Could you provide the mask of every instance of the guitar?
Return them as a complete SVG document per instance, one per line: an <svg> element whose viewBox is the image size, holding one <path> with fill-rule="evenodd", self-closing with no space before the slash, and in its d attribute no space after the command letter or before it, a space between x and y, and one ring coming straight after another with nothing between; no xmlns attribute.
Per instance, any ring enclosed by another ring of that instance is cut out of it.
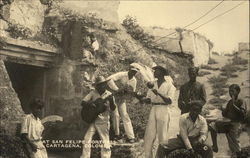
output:
<svg viewBox="0 0 250 158"><path fill-rule="evenodd" d="M107 101L108 98L105 99L99 98L94 101L95 102L90 103L82 102L81 105L82 105L81 116L84 122L85 121L87 123L93 123L98 116L99 114L103 113L106 109L107 107L105 105Z"/></svg>
<svg viewBox="0 0 250 158"><path fill-rule="evenodd" d="M106 103L107 105L107 101L112 101L114 96L121 95L123 93L128 93L123 90L122 91L118 91L111 93L111 92L105 95L101 98L96 99L96 100L90 103L84 102L84 101L80 104L82 105L81 114L82 120L89 124L94 122L98 115L106 111L107 108ZM113 110L112 107L111 109ZM134 96L134 93L133 94ZM115 107L114 108L115 110Z"/></svg>

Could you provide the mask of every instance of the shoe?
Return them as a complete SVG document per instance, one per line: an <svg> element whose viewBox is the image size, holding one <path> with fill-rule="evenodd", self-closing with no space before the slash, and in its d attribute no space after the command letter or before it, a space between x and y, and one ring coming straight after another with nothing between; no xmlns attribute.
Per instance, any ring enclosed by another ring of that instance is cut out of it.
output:
<svg viewBox="0 0 250 158"><path fill-rule="evenodd" d="M128 139L128 142L131 143L135 143L135 139Z"/></svg>
<svg viewBox="0 0 250 158"><path fill-rule="evenodd" d="M218 147L216 146L212 146L212 150L216 153L218 152Z"/></svg>
<svg viewBox="0 0 250 158"><path fill-rule="evenodd" d="M123 141L124 140L120 137L122 136L116 135L115 135L113 139L114 141L118 143L122 143Z"/></svg>

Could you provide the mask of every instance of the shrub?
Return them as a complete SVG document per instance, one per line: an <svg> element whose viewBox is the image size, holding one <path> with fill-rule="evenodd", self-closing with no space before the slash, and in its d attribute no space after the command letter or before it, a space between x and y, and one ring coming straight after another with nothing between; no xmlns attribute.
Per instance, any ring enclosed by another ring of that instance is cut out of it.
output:
<svg viewBox="0 0 250 158"><path fill-rule="evenodd" d="M235 53L231 53L233 54L226 54L223 56L229 56L230 57L235 55Z"/></svg>
<svg viewBox="0 0 250 158"><path fill-rule="evenodd" d="M22 142L20 138L18 137L6 135L2 135L1 133L0 138L0 151L1 155L0 157L7 158L27 158L26 154L25 154Z"/></svg>
<svg viewBox="0 0 250 158"><path fill-rule="evenodd" d="M226 72L224 71L237 72L238 68L238 67L232 64L228 64L224 65L221 69L221 71Z"/></svg>
<svg viewBox="0 0 250 158"><path fill-rule="evenodd" d="M211 74L211 72L207 71L199 71L199 72L198 76L202 77L203 76Z"/></svg>
<svg viewBox="0 0 250 158"><path fill-rule="evenodd" d="M249 158L250 156L250 146L249 146L242 148L242 149L239 156L241 157L239 158Z"/></svg>
<svg viewBox="0 0 250 158"><path fill-rule="evenodd" d="M5 5L11 4L14 0L0 0L0 7L4 6Z"/></svg>
<svg viewBox="0 0 250 158"><path fill-rule="evenodd" d="M214 96L219 97L226 94L228 92L224 89L222 88L217 88L213 89L213 90L211 94L212 95Z"/></svg>
<svg viewBox="0 0 250 158"><path fill-rule="evenodd" d="M26 38L31 37L32 33L32 31L28 28L19 24L10 23L7 25L9 25L7 30L10 34L11 37L16 38L21 38L19 37L23 38Z"/></svg>
<svg viewBox="0 0 250 158"><path fill-rule="evenodd" d="M219 76L212 76L214 77L210 77L208 80L209 83L214 84L221 85L225 85L227 81L227 78L226 78Z"/></svg>
<svg viewBox="0 0 250 158"><path fill-rule="evenodd" d="M235 65L244 65L248 64L248 60L246 59L240 58L242 57L234 56L234 58L232 60L232 64Z"/></svg>
<svg viewBox="0 0 250 158"><path fill-rule="evenodd" d="M223 95L227 93L227 91L223 88L227 88L229 86L225 83L227 83L227 78L226 78L219 76L214 76L210 78L209 77L208 81L211 85L212 84L213 91L212 91L211 95L218 97Z"/></svg>
<svg viewBox="0 0 250 158"><path fill-rule="evenodd" d="M249 69L246 67L242 67L244 68L239 68L240 73L241 72Z"/></svg>
<svg viewBox="0 0 250 158"><path fill-rule="evenodd" d="M201 69L211 70L215 70L216 72L216 70L220 70L220 68L214 67L212 67L208 65L201 65Z"/></svg>
<svg viewBox="0 0 250 158"><path fill-rule="evenodd" d="M155 45L154 42L154 36L147 34L149 33L144 32L143 28L139 26L138 22L137 24L137 19L130 16L127 16L123 21L122 25L126 28L128 34L129 33L135 40L139 40L141 44L142 43L145 46L149 48L151 48Z"/></svg>
<svg viewBox="0 0 250 158"><path fill-rule="evenodd" d="M216 64L219 63L214 60L216 59L209 58L208 64Z"/></svg>
<svg viewBox="0 0 250 158"><path fill-rule="evenodd" d="M209 100L210 105L211 104L216 104L214 105L226 103L227 101L227 100L216 97L217 98L213 98Z"/></svg>
<svg viewBox="0 0 250 158"><path fill-rule="evenodd" d="M213 50L212 54L215 55L219 55L219 53L218 52L214 52Z"/></svg>
<svg viewBox="0 0 250 158"><path fill-rule="evenodd" d="M234 78L238 77L238 75L233 73L227 72L224 72L220 73L220 75L225 76L229 78Z"/></svg>
<svg viewBox="0 0 250 158"><path fill-rule="evenodd" d="M221 69L222 73L221 74L222 76L231 77L238 77L234 74L233 73L238 71L240 69L235 65L231 64L228 64L224 65Z"/></svg>

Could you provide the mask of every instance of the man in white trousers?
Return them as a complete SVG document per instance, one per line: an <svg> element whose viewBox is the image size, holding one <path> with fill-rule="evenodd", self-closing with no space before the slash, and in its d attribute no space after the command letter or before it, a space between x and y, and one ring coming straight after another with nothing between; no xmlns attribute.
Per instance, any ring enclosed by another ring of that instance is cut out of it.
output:
<svg viewBox="0 0 250 158"><path fill-rule="evenodd" d="M146 98L142 99L147 103L152 104L152 108L150 112L149 118L146 129L144 138L145 158L154 158L159 144L168 142L168 134L170 119L169 107L172 103L174 98L174 94L176 89L174 85L173 86L173 81L169 74L168 70L161 66L156 66L154 67L153 68L154 72L154 76L156 80L152 83L148 84L149 89Z"/></svg>
<svg viewBox="0 0 250 158"><path fill-rule="evenodd" d="M114 74L108 77L107 80L111 80L108 83L109 87L114 90L119 92L119 94L116 99L117 101L118 107L115 111L114 110L112 122L113 120L113 126L115 133L115 139L119 139L120 137L120 131L119 126L120 120L119 122L120 115L123 122L124 127L127 138L129 143L134 143L135 141L135 137L132 124L129 116L127 112L126 100L136 91L136 87L137 81L135 77L136 74L138 70L134 67L130 65L130 67L128 71L120 72Z"/></svg>

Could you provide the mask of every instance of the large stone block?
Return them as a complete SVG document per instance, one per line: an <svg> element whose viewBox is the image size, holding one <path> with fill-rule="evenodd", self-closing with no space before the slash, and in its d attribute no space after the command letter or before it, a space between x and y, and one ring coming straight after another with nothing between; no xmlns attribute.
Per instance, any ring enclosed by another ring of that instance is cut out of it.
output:
<svg viewBox="0 0 250 158"><path fill-rule="evenodd" d="M66 1L66 0L60 5L66 8L71 9L81 14L90 14L88 13L97 14L95 15L99 18L101 18L106 21L112 22L117 24L119 23L119 19L117 11L119 6L120 1Z"/></svg>
<svg viewBox="0 0 250 158"><path fill-rule="evenodd" d="M1 37L6 37L8 33L7 34L6 30L8 27L8 23L5 21L1 19L0 20L0 33Z"/></svg>
<svg viewBox="0 0 250 158"><path fill-rule="evenodd" d="M207 64L210 54L211 49L210 51L209 45L206 38L198 34L188 30L183 30L181 34L183 38L181 40L180 35L175 29L167 29L158 27L155 27L151 28L144 28L147 33L156 37L155 39L158 47L167 51L171 53L182 53L193 56L193 61L194 65L198 66L203 64Z"/></svg>
<svg viewBox="0 0 250 158"><path fill-rule="evenodd" d="M38 32L41 31L44 19L44 12L46 8L45 6L41 4L39 0L15 0L10 6L10 12L9 21L22 25L30 29L31 30L33 35L34 35Z"/></svg>
<svg viewBox="0 0 250 158"><path fill-rule="evenodd" d="M10 16L10 5L8 4L3 6L2 5L0 12L1 17L6 20L8 20Z"/></svg>

